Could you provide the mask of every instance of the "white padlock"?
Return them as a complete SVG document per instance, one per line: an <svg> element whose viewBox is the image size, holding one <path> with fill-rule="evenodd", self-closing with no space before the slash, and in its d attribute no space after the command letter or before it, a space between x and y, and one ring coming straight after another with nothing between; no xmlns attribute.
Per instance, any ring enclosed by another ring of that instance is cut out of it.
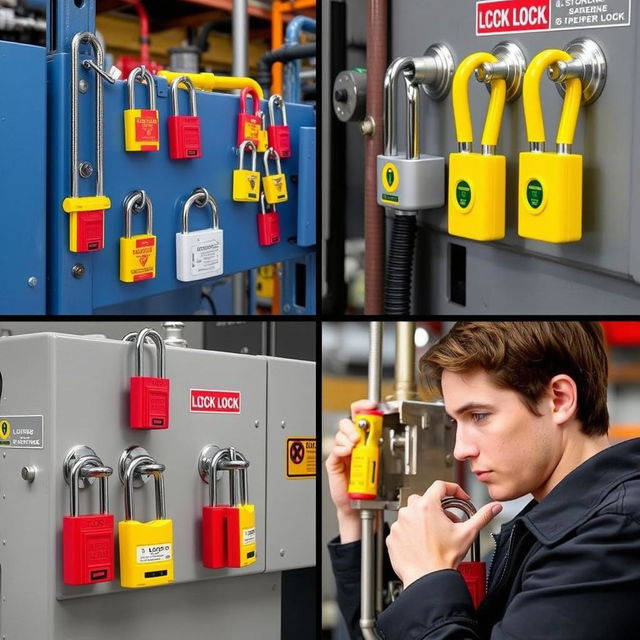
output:
<svg viewBox="0 0 640 640"><path fill-rule="evenodd" d="M187 282L222 275L223 271L223 230L219 228L219 216L216 202L206 189L201 187L196 189L186 201L182 211L182 231L176 234L176 258L177 280ZM198 207L210 206L212 213L212 227L195 231L189 231L189 211L194 204Z"/></svg>

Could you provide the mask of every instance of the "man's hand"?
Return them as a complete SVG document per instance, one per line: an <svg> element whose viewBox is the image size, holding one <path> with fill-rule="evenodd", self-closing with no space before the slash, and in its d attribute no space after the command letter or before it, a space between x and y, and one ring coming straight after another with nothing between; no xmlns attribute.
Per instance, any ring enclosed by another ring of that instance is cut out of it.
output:
<svg viewBox="0 0 640 640"><path fill-rule="evenodd" d="M359 434L353 422L353 417L360 412L377 408L375 401L362 400L352 403L351 408L352 419L345 418L339 422L339 429L336 435L333 448L325 463L328 476L330 493L332 500L336 506L341 539L342 543L351 542L360 539L360 517L359 512L351 509L348 488L351 458L351 453L359 438Z"/></svg>
<svg viewBox="0 0 640 640"><path fill-rule="evenodd" d="M391 526L391 532L386 541L392 566L405 587L426 574L443 569L455 569L463 559L477 535L503 508L499 503L493 502L481 508L471 519L461 522L456 516L445 511L440 504L443 498L451 496L466 500L471 500L458 484L436 480L422 496L412 494L408 499L407 506L399 510L397 521Z"/></svg>

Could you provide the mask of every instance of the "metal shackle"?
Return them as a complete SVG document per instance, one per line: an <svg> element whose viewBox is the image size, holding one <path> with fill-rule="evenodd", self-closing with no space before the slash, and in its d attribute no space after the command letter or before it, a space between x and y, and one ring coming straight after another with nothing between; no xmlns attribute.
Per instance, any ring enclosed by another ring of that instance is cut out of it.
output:
<svg viewBox="0 0 640 640"><path fill-rule="evenodd" d="M208 204L212 212L212 228L216 230L219 229L219 216L217 204L212 195L204 187L200 187L195 189L186 201L183 207L182 212L181 233L184 234L188 233L189 215L189 211L194 204L201 208Z"/></svg>
<svg viewBox="0 0 640 640"><path fill-rule="evenodd" d="M270 176L268 165L268 161L269 157L275 158L276 162L277 172L278 174L282 173L280 157L276 150L272 147L268 147L263 156L263 161L265 176Z"/></svg>
<svg viewBox="0 0 640 640"><path fill-rule="evenodd" d="M134 475L153 475L155 487L156 519L166 519L166 509L164 483L163 473L166 469L165 465L158 463L150 456L146 455L142 455L132 460L127 467L124 474L125 496L125 520L134 520L134 505L133 501L134 481Z"/></svg>
<svg viewBox="0 0 640 640"><path fill-rule="evenodd" d="M229 456L227 460L221 460L219 464L220 469L229 472L229 501L231 506L243 505L248 503L248 485L247 470L249 463L243 454L239 452L232 446L227 449ZM237 484L236 479L236 474L240 472L240 502L238 502L236 488Z"/></svg>
<svg viewBox="0 0 640 640"><path fill-rule="evenodd" d="M262 130L266 130L266 115L264 111L260 110L259 110L257 111L256 111L255 115L259 116L261 120L261 128Z"/></svg>
<svg viewBox="0 0 640 640"><path fill-rule="evenodd" d="M170 86L172 109L172 114L175 116L179 115L178 102L179 84L185 84L189 93L190 113L191 116L197 116L196 97L196 93L194 84L188 76L182 75L174 79Z"/></svg>
<svg viewBox="0 0 640 640"><path fill-rule="evenodd" d="M271 126L276 125L275 118L275 108L276 106L280 107L281 112L282 116L282 125L286 126L288 124L287 120L285 103L281 95L277 94L274 94L269 98L268 103L269 117Z"/></svg>
<svg viewBox="0 0 640 640"><path fill-rule="evenodd" d="M245 140L240 144L239 151L239 169L243 171L243 167L245 150L248 146L251 151L252 156L251 167L251 171L256 171L257 155L257 150L255 144L250 140Z"/></svg>
<svg viewBox="0 0 640 640"><path fill-rule="evenodd" d="M156 92L155 81L151 73L147 70L145 66L138 66L131 71L127 79L128 89L128 93L129 109L135 109L135 84L139 75L141 77L140 82L145 79L148 88L149 96L149 110L156 110Z"/></svg>
<svg viewBox="0 0 640 640"><path fill-rule="evenodd" d="M153 227L153 206L150 198L144 190L140 190L129 193L125 199L124 205L125 219L125 238L131 238L132 215L146 208L147 214L146 234L151 235Z"/></svg>
<svg viewBox="0 0 640 640"><path fill-rule="evenodd" d="M240 112L243 114L249 113L247 111L246 102L247 98L251 98L253 106L253 115L258 115L260 103L258 95L254 88L250 87L244 87L241 92L240 97Z"/></svg>
<svg viewBox="0 0 640 640"><path fill-rule="evenodd" d="M112 468L104 465L99 457L91 455L81 457L73 463L69 473L70 495L70 516L78 516L79 512L79 481L81 477L99 477L99 486L100 514L104 514L108 513L109 506L108 501L108 478L113 472Z"/></svg>
<svg viewBox="0 0 640 640"><path fill-rule="evenodd" d="M157 354L156 377L161 378L165 378L165 345L163 340L158 332L150 328L143 328L137 335L135 343L135 376L139 377L143 375L143 357L145 341L147 338L153 341L157 347L156 356Z"/></svg>
<svg viewBox="0 0 640 640"><path fill-rule="evenodd" d="M272 207L272 211L276 210L274 209L275 205L270 204L266 202L264 191L260 191L260 199L261 213L266 215L268 207Z"/></svg>
<svg viewBox="0 0 640 640"><path fill-rule="evenodd" d="M441 504L443 509L458 509L464 513L469 519L476 513L476 509L472 503L461 499L450 497L448 497L443 499ZM477 535L471 547L471 562L480 562L480 541Z"/></svg>
<svg viewBox="0 0 640 640"><path fill-rule="evenodd" d="M229 449L221 449L214 454L209 463L208 470L209 496L209 506L218 506L217 473L219 470L219 465L223 459L230 460Z"/></svg>

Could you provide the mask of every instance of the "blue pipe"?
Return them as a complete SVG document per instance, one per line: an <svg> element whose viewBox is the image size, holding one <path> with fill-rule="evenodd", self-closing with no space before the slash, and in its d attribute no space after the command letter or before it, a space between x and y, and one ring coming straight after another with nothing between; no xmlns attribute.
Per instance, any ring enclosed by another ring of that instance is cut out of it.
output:
<svg viewBox="0 0 640 640"><path fill-rule="evenodd" d="M287 102L294 102L299 103L301 100L301 82L299 76L301 68L301 63L299 59L286 64L284 72L284 100ZM305 16L295 16L289 23L286 29L285 36L285 45L294 45L299 44L300 32L305 31L312 33L316 33L316 20Z"/></svg>

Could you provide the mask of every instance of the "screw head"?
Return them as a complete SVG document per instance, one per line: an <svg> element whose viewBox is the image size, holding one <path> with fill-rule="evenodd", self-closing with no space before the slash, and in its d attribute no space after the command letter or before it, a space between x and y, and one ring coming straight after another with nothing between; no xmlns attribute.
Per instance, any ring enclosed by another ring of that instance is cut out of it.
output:
<svg viewBox="0 0 640 640"><path fill-rule="evenodd" d="M82 79L79 82L79 89L80 93L85 94L88 90L88 83L86 80Z"/></svg>
<svg viewBox="0 0 640 640"><path fill-rule="evenodd" d="M36 287L38 283L38 279L34 276L30 276L32 277L29 277L27 283L29 287L34 288Z"/></svg>
<svg viewBox="0 0 640 640"><path fill-rule="evenodd" d="M284 557L285 555L285 551L284 549L280 549L279 553L281 557Z"/></svg>
<svg viewBox="0 0 640 640"><path fill-rule="evenodd" d="M87 178L91 176L93 172L93 166L88 162L82 162L79 166L79 173L82 178Z"/></svg>
<svg viewBox="0 0 640 640"><path fill-rule="evenodd" d="M78 279L82 278L85 272L85 268L83 264L77 264L72 267L72 274L74 278Z"/></svg>

